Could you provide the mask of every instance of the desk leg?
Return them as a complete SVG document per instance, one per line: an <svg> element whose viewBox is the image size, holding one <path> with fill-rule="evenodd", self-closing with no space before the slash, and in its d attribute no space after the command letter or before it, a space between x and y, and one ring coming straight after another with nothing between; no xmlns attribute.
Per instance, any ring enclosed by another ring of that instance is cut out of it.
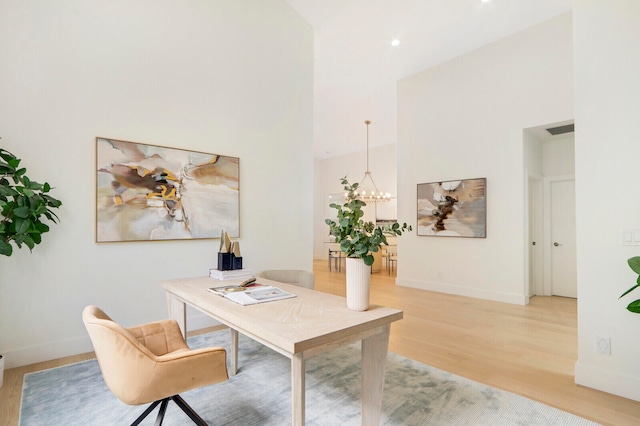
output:
<svg viewBox="0 0 640 426"><path fill-rule="evenodd" d="M303 426L305 422L305 361L303 353L293 354L291 359L292 381L292 426Z"/></svg>
<svg viewBox="0 0 640 426"><path fill-rule="evenodd" d="M231 340L230 344L231 346L230 348L231 352L230 356L231 366L231 374L232 376L237 374L238 364L238 331L230 328Z"/></svg>
<svg viewBox="0 0 640 426"><path fill-rule="evenodd" d="M175 296L170 293L167 293L167 302L169 318L176 320L183 336L186 340L186 307L185 303L178 300Z"/></svg>
<svg viewBox="0 0 640 426"><path fill-rule="evenodd" d="M387 356L389 337L390 325L381 327L381 332L362 341L362 354L361 407L362 425L370 426L373 425L380 425L385 371Z"/></svg>

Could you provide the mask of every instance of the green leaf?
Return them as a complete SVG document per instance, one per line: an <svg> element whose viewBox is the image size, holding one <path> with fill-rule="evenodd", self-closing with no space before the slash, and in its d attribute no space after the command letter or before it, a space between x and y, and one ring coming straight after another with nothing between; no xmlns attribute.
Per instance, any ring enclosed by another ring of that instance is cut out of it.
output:
<svg viewBox="0 0 640 426"><path fill-rule="evenodd" d="M640 287L640 284L636 284L636 285L632 287L623 293L619 298L621 298L625 296L635 289L639 287ZM640 281L640 276L639 279Z"/></svg>
<svg viewBox="0 0 640 426"><path fill-rule="evenodd" d="M22 168L20 169L15 171L14 174L14 179L16 178L20 180L22 177L26 172L26 168Z"/></svg>
<svg viewBox="0 0 640 426"><path fill-rule="evenodd" d="M30 234L31 237L35 243L36 244L40 244L42 240L41 234Z"/></svg>
<svg viewBox="0 0 640 426"><path fill-rule="evenodd" d="M48 195L44 195L43 197L46 201L48 206L57 208L58 206L59 208L62 204L62 202Z"/></svg>
<svg viewBox="0 0 640 426"><path fill-rule="evenodd" d="M0 196L11 197L13 197L20 194L17 191L10 187L0 186Z"/></svg>
<svg viewBox="0 0 640 426"><path fill-rule="evenodd" d="M629 259L628 258L628 263L630 267L635 273L640 274L640 256L636 256Z"/></svg>
<svg viewBox="0 0 640 426"><path fill-rule="evenodd" d="M363 246L358 246L357 248L356 246L355 252L354 254L360 257L370 256L373 257L373 256L367 254L368 252L368 248Z"/></svg>
<svg viewBox="0 0 640 426"><path fill-rule="evenodd" d="M22 243L24 236L24 234L19 234L21 235L15 235L15 237L13 239L14 243L20 248L22 247Z"/></svg>
<svg viewBox="0 0 640 426"><path fill-rule="evenodd" d="M362 258L365 264L369 266L371 266L374 262L374 257L371 255L363 255Z"/></svg>
<svg viewBox="0 0 640 426"><path fill-rule="evenodd" d="M42 191L43 187L43 185L35 181L31 181L28 186L29 189L37 191Z"/></svg>
<svg viewBox="0 0 640 426"><path fill-rule="evenodd" d="M632 302L627 306L627 310L634 313L640 313L640 300L636 300Z"/></svg>
<svg viewBox="0 0 640 426"><path fill-rule="evenodd" d="M35 244L35 243L33 239L30 235L25 235L23 240L25 245L27 245L31 251L34 248Z"/></svg>
<svg viewBox="0 0 640 426"><path fill-rule="evenodd" d="M18 207L13 210L13 213L16 217L24 219L30 216L30 211L29 207L23 206L22 207Z"/></svg>
<svg viewBox="0 0 640 426"><path fill-rule="evenodd" d="M11 256L12 252L12 245L2 240L0 240L0 254L3 255L7 256Z"/></svg>
<svg viewBox="0 0 640 426"><path fill-rule="evenodd" d="M34 225L35 231L40 234L48 232L50 230L49 226L41 222L36 222Z"/></svg>
<svg viewBox="0 0 640 426"><path fill-rule="evenodd" d="M26 232L29 228L31 224L32 223L28 220L20 219L21 218L17 218L14 222L15 226L15 233L18 234L22 234Z"/></svg>

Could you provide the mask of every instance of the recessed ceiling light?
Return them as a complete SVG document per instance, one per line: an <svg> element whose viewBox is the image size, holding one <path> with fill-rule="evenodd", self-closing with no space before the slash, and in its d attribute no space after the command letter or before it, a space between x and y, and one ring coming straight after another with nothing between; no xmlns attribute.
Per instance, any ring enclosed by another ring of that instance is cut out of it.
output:
<svg viewBox="0 0 640 426"><path fill-rule="evenodd" d="M491 2L491 0L481 0L482 3L487 3Z"/></svg>
<svg viewBox="0 0 640 426"><path fill-rule="evenodd" d="M391 45L394 46L398 46L400 43L401 42L397 39L393 39L395 40L392 40Z"/></svg>

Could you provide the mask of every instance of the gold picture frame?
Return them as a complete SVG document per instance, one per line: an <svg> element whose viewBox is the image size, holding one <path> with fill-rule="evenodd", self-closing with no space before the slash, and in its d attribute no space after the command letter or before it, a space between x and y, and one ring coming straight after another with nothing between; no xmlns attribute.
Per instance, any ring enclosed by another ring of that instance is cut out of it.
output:
<svg viewBox="0 0 640 426"><path fill-rule="evenodd" d="M239 212L239 158L221 155L97 137L96 142L96 241L100 243L111 242L201 239L219 238L223 229L234 239L240 235Z"/></svg>

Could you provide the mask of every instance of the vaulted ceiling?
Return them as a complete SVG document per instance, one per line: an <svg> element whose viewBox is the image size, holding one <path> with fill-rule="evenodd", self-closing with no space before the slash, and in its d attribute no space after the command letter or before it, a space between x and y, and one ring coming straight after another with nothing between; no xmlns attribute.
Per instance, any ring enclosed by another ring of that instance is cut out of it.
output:
<svg viewBox="0 0 640 426"><path fill-rule="evenodd" d="M396 143L396 84L398 80L571 10L571 0L285 0L312 25L314 32L314 156L323 159L366 149L366 131L365 120L371 120L369 135L370 147ZM394 39L399 41L398 46L391 46Z"/></svg>

